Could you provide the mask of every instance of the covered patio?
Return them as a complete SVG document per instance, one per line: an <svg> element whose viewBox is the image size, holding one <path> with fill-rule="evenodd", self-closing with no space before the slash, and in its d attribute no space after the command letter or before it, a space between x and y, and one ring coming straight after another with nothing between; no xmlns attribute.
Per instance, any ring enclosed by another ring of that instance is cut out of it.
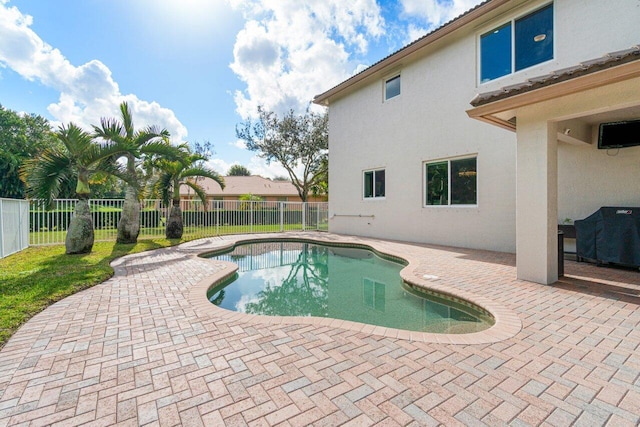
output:
<svg viewBox="0 0 640 427"><path fill-rule="evenodd" d="M554 283L558 278L557 224L564 218L582 219L602 206L640 206L640 154L639 149L597 150L598 127L600 123L640 119L640 45L627 50L613 53L544 76L540 76L498 91L478 95L471 103L474 108L467 111L468 116L517 132L516 254L517 278L544 284Z"/></svg>

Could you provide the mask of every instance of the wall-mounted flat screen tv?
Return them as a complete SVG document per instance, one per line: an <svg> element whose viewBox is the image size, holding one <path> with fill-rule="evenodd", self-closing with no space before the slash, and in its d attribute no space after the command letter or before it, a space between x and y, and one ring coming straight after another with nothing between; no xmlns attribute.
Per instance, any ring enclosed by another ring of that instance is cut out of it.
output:
<svg viewBox="0 0 640 427"><path fill-rule="evenodd" d="M629 121L625 121L605 123L600 124L599 126L598 149L622 148L640 145L640 120L633 120Z"/></svg>

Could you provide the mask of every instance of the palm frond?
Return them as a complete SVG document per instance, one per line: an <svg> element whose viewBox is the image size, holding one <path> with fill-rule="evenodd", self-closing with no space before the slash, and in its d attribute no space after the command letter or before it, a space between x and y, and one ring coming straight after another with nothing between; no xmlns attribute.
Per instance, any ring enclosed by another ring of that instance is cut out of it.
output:
<svg viewBox="0 0 640 427"><path fill-rule="evenodd" d="M192 181L183 181L182 184L188 186L194 190L194 191L198 196L202 202L205 209L206 211L206 206L207 196L205 191L201 186L196 183Z"/></svg>
<svg viewBox="0 0 640 427"><path fill-rule="evenodd" d="M195 166L188 169L183 170L181 174L180 173L181 178L200 177L206 177L211 179L218 183L223 190L225 187L224 179L217 173L207 168Z"/></svg>
<svg viewBox="0 0 640 427"><path fill-rule="evenodd" d="M105 174L115 176L135 188L139 186L137 179L128 174L125 166L117 161L117 157L111 156L107 156L102 158L93 165L90 171L93 174Z"/></svg>
<svg viewBox="0 0 640 427"><path fill-rule="evenodd" d="M171 200L172 194L172 186L173 178L171 174L167 173L162 173L158 180L158 187L160 191L161 198L165 206L169 206Z"/></svg>
<svg viewBox="0 0 640 427"><path fill-rule="evenodd" d="M127 102L123 101L120 105L121 117L124 130L126 137L133 140L134 134L134 125L132 116Z"/></svg>
<svg viewBox="0 0 640 427"><path fill-rule="evenodd" d="M100 127L93 125L92 126L94 130L94 136L99 137L107 141L120 141L126 138L126 134L122 124L117 119L111 118L101 118L101 125Z"/></svg>
<svg viewBox="0 0 640 427"><path fill-rule="evenodd" d="M55 134L56 138L61 141L71 155L75 157L81 156L85 153L87 146L92 145L92 136L73 123L69 123L68 127L62 124Z"/></svg>
<svg viewBox="0 0 640 427"><path fill-rule="evenodd" d="M56 198L64 184L72 180L74 176L74 168L72 160L68 155L53 149L49 149L42 153L39 157L30 159L25 162L21 168L20 173L21 177L27 185L27 195L31 198L44 200L47 209L51 207L54 199Z"/></svg>
<svg viewBox="0 0 640 427"><path fill-rule="evenodd" d="M90 160L92 163L98 161L108 158L116 159L126 154L132 154L135 152L135 148L127 141L110 141L103 144L99 144L93 141L89 152L91 156L87 156L87 160Z"/></svg>
<svg viewBox="0 0 640 427"><path fill-rule="evenodd" d="M141 154L146 155L155 155L160 156L166 158L170 160L175 160L179 158L181 154L178 148L169 144L169 143L162 140L158 141L152 141L145 144L141 146L140 150Z"/></svg>

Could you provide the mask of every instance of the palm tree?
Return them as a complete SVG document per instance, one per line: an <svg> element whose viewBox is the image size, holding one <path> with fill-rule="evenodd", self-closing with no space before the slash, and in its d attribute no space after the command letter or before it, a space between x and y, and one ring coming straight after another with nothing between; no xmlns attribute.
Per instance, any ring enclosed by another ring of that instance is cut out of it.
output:
<svg viewBox="0 0 640 427"><path fill-rule="evenodd" d="M118 223L117 236L117 243L136 243L140 230L140 193L143 186L141 182L144 178L143 174L139 175L136 160L144 156L152 156L157 155L175 158L176 154L176 149L168 143L169 133L166 129L160 129L155 126L149 126L141 130L135 130L132 115L127 103L123 101L120 105L121 116L120 120L112 118L102 118L100 127L94 125L94 135L105 140L130 146L131 150L123 156L126 158L126 169L123 177L127 183L122 214Z"/></svg>
<svg viewBox="0 0 640 427"><path fill-rule="evenodd" d="M128 151L128 147L115 143L99 144L94 141L90 135L71 122L67 127L61 126L54 135L61 144L48 147L37 157L27 160L21 168L21 178L27 183L27 194L32 198L43 200L47 207L51 207L54 200L63 188L71 182L77 180L75 192L79 200L75 207L75 211L67 231L65 242L66 254L87 253L91 252L94 241L93 223L88 204L90 189L91 178L99 173L114 174L120 174L119 165L111 159Z"/></svg>
<svg viewBox="0 0 640 427"><path fill-rule="evenodd" d="M166 238L171 239L181 238L183 233L183 225L182 214L180 206L180 189L181 185L186 185L193 189L196 195L199 197L206 209L206 194L204 189L197 182L197 178L206 177L215 181L224 189L225 185L222 177L214 171L201 164L207 158L199 154L195 154L191 153L187 145L184 144L178 147L182 154L178 160L160 159L154 163L160 172L155 183L153 184L154 190L161 193L166 205L171 198L171 207L166 226Z"/></svg>

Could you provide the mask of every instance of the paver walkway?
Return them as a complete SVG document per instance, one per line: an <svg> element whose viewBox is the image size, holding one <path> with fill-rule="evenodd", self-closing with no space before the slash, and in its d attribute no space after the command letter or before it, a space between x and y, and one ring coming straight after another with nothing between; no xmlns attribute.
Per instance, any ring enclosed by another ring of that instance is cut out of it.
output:
<svg viewBox="0 0 640 427"><path fill-rule="evenodd" d="M355 241L404 255L415 260L410 273L419 281L426 274L439 277L437 284L464 293L470 293L517 314L523 328L493 343L468 345L422 342L330 326L301 323L262 324L192 303L194 285L229 266L195 257L194 253L228 244L239 236L201 240L174 247L125 257L113 263L117 273L112 279L56 303L26 323L0 352L0 425L205 425L210 426L395 425L638 425L640 421L640 273L566 262L567 277L553 287L515 280L515 256L508 254L320 234L323 239L345 242ZM314 237L319 234L299 233L286 236Z"/></svg>

